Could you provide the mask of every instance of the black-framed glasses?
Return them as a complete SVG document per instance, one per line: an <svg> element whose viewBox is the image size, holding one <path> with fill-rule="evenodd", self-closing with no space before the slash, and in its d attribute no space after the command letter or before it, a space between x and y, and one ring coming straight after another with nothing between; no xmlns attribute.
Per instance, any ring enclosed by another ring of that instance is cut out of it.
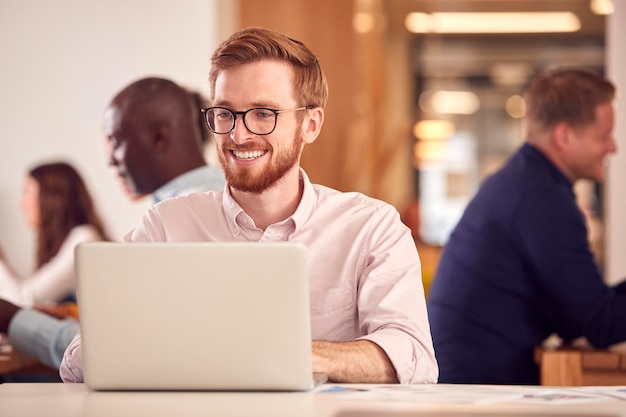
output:
<svg viewBox="0 0 626 417"><path fill-rule="evenodd" d="M204 113L206 123L211 131L216 134L228 134L234 129L237 115L242 115L243 122L248 131L256 135L266 135L270 134L275 130L278 117L278 115L282 113L300 111L313 108L313 106L305 106L289 109L253 108L243 111L234 111L224 107L216 107L202 108L200 112Z"/></svg>

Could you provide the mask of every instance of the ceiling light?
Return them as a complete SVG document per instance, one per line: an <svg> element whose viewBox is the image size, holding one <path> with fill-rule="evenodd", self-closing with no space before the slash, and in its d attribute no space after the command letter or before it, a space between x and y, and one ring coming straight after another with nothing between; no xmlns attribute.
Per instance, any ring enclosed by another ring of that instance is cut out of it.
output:
<svg viewBox="0 0 626 417"><path fill-rule="evenodd" d="M416 12L409 13L405 20L405 25L408 30L414 33L539 33L572 32L580 30L581 25L576 13L565 12L437 12L429 14Z"/></svg>
<svg viewBox="0 0 626 417"><path fill-rule="evenodd" d="M590 8L593 13L597 15L611 15L614 11L614 5L612 0L590 0Z"/></svg>

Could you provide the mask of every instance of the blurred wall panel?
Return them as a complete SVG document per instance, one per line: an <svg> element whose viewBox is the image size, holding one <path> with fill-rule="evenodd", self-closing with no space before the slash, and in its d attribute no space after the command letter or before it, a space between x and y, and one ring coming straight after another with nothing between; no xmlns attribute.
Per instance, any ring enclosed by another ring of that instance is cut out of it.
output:
<svg viewBox="0 0 626 417"><path fill-rule="evenodd" d="M316 142L305 149L301 163L313 181L345 191L359 191L387 201L401 209L412 195L409 140L408 105L410 89L407 84L409 78L408 49L402 37L398 39L384 30L383 1L377 0L362 2L326 0L239 0L239 27L259 26L275 29L302 41L316 53L328 80L330 92L322 132ZM369 31L357 33L352 26L356 11L371 16L373 24ZM388 50L397 51L399 62L388 58Z"/></svg>
<svg viewBox="0 0 626 417"><path fill-rule="evenodd" d="M608 76L618 87L618 104L616 108L616 128L614 134L617 145L618 151L610 160L607 182L606 203L606 280L610 283L616 283L623 280L626 276L626 186L624 180L626 175L626 50L623 43L626 36L626 1L614 1L615 12L608 19L607 42L607 62Z"/></svg>

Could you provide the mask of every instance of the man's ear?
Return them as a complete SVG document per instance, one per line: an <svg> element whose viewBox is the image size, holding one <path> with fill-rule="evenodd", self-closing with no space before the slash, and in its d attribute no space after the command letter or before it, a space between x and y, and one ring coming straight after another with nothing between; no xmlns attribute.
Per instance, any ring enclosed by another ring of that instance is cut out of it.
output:
<svg viewBox="0 0 626 417"><path fill-rule="evenodd" d="M570 136L573 131L571 126L568 123L562 122L556 125L552 130L551 135L551 142L556 148L560 150L564 150L568 148L571 142Z"/></svg>
<svg viewBox="0 0 626 417"><path fill-rule="evenodd" d="M324 118L324 111L321 107L318 107L308 110L308 114L304 117L303 123L302 140L307 144L313 143L320 133Z"/></svg>
<svg viewBox="0 0 626 417"><path fill-rule="evenodd" d="M151 145L155 152L165 152L169 146L170 130L168 126L165 123L155 122L151 129Z"/></svg>

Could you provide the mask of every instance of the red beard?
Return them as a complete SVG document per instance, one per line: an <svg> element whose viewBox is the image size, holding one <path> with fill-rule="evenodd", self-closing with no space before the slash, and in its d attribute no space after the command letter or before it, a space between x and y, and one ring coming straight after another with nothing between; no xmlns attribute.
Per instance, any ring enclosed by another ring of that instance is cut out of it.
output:
<svg viewBox="0 0 626 417"><path fill-rule="evenodd" d="M226 156L234 149L238 151L249 151L259 149L253 144L247 144L240 146L233 147L232 144L224 144L220 152L218 152L219 160L223 168L228 185L233 188L240 191L259 194L270 188L274 185L290 170L298 163L300 157L302 141L300 131L294 137L291 147L286 151L280 154L274 155L275 159L270 161L266 169L260 174L252 174L253 169L239 168L233 169L228 163ZM274 150L269 149L268 153Z"/></svg>

